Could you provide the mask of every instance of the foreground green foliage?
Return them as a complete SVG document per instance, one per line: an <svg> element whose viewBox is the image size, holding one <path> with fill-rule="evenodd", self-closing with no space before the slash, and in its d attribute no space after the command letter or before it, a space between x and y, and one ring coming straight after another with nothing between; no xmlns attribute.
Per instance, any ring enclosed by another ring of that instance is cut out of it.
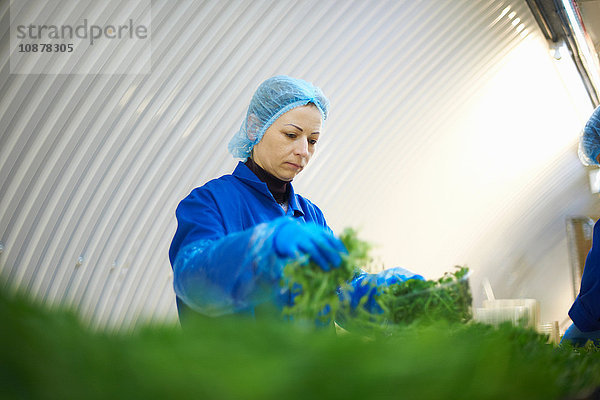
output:
<svg viewBox="0 0 600 400"><path fill-rule="evenodd" d="M335 269L323 283L324 272L311 265L286 268L286 283L294 290L294 283L302 285L303 291L296 298L296 306L286 310L294 322L286 321L274 313L265 313L263 318L251 319L235 316L214 319L188 316L182 330L178 327L148 327L131 334L108 334L92 331L82 326L74 315L63 310L49 310L24 298L12 298L0 292L0 399L240 399L275 400L336 399L478 399L582 399L600 385L600 349L590 344L585 348L555 347L546 343L547 338L532 331L505 324L498 328L469 322L470 296L465 268L435 281L394 285L380 293L378 300L384 312L375 316L359 306L358 311L346 315L370 327L368 340L363 329L337 336L334 330L300 322L319 320L324 323L345 310L336 293L337 286L351 278L358 267L368 263L368 246L356 238L356 233L348 229L342 237L349 251L341 268ZM327 313L323 312L325 303L331 306Z"/></svg>
<svg viewBox="0 0 600 400"><path fill-rule="evenodd" d="M61 311L51 311L27 301L8 298L0 293L0 398L15 399L261 399L310 399L314 398L375 399L402 398L413 399L570 399L585 393L600 384L600 352L594 346L584 349L556 348L545 343L545 338L533 332L505 325L498 329L478 324L453 324L445 322L401 327L392 335L367 341L360 335L337 336L328 329L310 330L303 326L276 320L255 321L235 318L189 320L183 330L173 327L147 328L132 334L111 335L91 332L80 325L74 315Z"/></svg>

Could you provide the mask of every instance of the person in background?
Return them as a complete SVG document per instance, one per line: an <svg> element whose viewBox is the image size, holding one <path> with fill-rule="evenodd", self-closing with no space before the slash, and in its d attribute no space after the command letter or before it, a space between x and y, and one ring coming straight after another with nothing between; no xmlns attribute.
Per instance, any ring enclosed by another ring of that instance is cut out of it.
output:
<svg viewBox="0 0 600 400"><path fill-rule="evenodd" d="M169 251L169 255L174 274L174 285L180 317L191 310L206 316L215 317L227 314L244 314L257 316L256 309L263 303L275 304L280 308L294 303L292 294L279 286L283 268L292 258L307 257L325 270L338 267L346 250L328 226L322 211L312 202L294 191L292 181L307 165L315 152L323 132L323 123L329 114L329 102L320 89L306 81L281 75L267 79L259 86L252 98L241 127L231 140L228 149L234 157L242 159L232 173L212 180L194 190L179 203L176 212L178 226ZM361 274L352 281L351 303L358 304L358 298L369 296L367 304L371 303L378 285L387 285L412 278L424 279L402 268L393 268L377 274Z"/></svg>
<svg viewBox="0 0 600 400"><path fill-rule="evenodd" d="M594 224L592 246L587 256L582 277L579 293L568 313L573 323L566 331L560 343L569 341L576 345L584 345L588 340L592 340L596 345L600 345L600 219ZM579 144L579 156L583 164L587 166L600 164L600 107L597 107L585 125Z"/></svg>

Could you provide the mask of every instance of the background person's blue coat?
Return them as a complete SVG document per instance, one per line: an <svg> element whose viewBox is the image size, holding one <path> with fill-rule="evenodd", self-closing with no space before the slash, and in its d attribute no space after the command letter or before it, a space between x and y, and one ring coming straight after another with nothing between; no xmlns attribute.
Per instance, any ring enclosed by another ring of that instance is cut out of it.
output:
<svg viewBox="0 0 600 400"><path fill-rule="evenodd" d="M600 220L595 223L593 235L592 246L587 256L585 264L579 293L568 313L573 323L565 332L561 340L561 343L569 341L576 345L585 345L588 340L592 340L596 345L600 345Z"/></svg>
<svg viewBox="0 0 600 400"><path fill-rule="evenodd" d="M584 332L596 331L600 330L600 220L595 223L593 234L592 247L587 256L581 282L580 291L576 299L569 312L571 319L579 329Z"/></svg>

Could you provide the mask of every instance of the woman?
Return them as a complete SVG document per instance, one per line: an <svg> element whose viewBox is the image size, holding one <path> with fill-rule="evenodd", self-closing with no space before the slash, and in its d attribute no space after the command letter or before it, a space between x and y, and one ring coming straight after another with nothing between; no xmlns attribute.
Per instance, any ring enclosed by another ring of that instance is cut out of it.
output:
<svg viewBox="0 0 600 400"><path fill-rule="evenodd" d="M329 108L329 102L320 89L305 81L284 76L275 76L262 83L252 98L243 124L231 141L228 148L234 157L243 159L232 173L213 180L194 190L179 204L176 212L178 227L170 249L170 258L174 273L174 285L180 313L188 307L203 315L216 316L232 313L254 314L255 306L268 301L281 305L292 304L291 294L279 287L283 267L293 258L306 255L325 270L339 266L345 248L328 227L322 212L315 204L294 192L291 182L307 165L315 151ZM364 283L387 284L414 277L422 278L398 267L377 275L363 275L354 280L353 303L357 303L356 297L375 294Z"/></svg>
<svg viewBox="0 0 600 400"><path fill-rule="evenodd" d="M573 323L566 331L561 342L570 341L575 344L582 345L591 340L600 346L600 219L594 226L592 242L592 247L586 259L579 293L568 314ZM597 107L585 125L579 146L579 156L584 165L600 165L600 107Z"/></svg>

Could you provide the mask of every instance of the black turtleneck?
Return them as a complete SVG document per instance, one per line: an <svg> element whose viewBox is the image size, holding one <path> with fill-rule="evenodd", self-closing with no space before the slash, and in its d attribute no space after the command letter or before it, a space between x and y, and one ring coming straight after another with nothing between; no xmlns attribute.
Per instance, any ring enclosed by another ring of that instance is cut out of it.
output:
<svg viewBox="0 0 600 400"><path fill-rule="evenodd" d="M250 158L248 158L245 164L262 182L266 183L269 190L277 202L277 203L281 204L287 201L289 196L289 188L288 181L284 181L277 178L263 169Z"/></svg>

